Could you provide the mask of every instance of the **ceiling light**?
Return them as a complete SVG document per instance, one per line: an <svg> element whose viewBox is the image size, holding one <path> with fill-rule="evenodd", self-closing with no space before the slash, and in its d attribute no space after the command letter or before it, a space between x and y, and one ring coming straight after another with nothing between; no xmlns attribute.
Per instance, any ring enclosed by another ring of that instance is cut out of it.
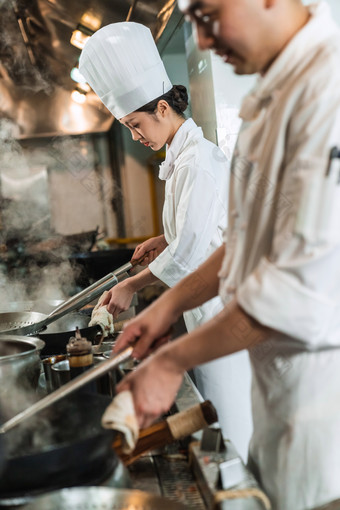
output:
<svg viewBox="0 0 340 510"><path fill-rule="evenodd" d="M77 29L73 31L70 41L72 45L76 47L81 50L83 49L88 39L89 39L93 32L89 33L87 29L86 30L86 34L83 29L87 27L83 27L79 24L78 23Z"/></svg>
<svg viewBox="0 0 340 510"><path fill-rule="evenodd" d="M85 94L87 94L91 90L90 86L86 83L78 83L76 89L77 90L82 93Z"/></svg>
<svg viewBox="0 0 340 510"><path fill-rule="evenodd" d="M86 100L86 96L85 94L81 92L76 89L72 91L71 96L72 100L77 103L80 104L84 104Z"/></svg>
<svg viewBox="0 0 340 510"><path fill-rule="evenodd" d="M86 80L82 75L80 72L78 67L75 67L71 69L70 75L73 81L78 82L76 83L86 84Z"/></svg>
<svg viewBox="0 0 340 510"><path fill-rule="evenodd" d="M101 24L101 17L95 13L91 9L90 11L85 12L81 18L80 23L77 25L76 30L73 31L70 42L73 45L79 49L83 49L87 41L92 34L100 28Z"/></svg>
<svg viewBox="0 0 340 510"><path fill-rule="evenodd" d="M85 12L82 17L80 21L80 24L86 27L94 32L98 30L101 26L101 22L102 20L100 16L96 13L95 14L92 10L88 10L90 11Z"/></svg>

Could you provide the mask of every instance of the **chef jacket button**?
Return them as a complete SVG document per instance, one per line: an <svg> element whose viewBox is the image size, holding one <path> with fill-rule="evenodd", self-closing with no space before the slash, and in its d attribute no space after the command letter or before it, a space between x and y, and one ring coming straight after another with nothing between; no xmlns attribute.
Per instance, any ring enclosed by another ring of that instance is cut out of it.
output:
<svg viewBox="0 0 340 510"><path fill-rule="evenodd" d="M239 215L236 209L235 209L231 212L231 216L234 218L237 218Z"/></svg>
<svg viewBox="0 0 340 510"><path fill-rule="evenodd" d="M227 287L227 290L228 294L232 294L235 293L236 289L236 286L232 285L231 285Z"/></svg>

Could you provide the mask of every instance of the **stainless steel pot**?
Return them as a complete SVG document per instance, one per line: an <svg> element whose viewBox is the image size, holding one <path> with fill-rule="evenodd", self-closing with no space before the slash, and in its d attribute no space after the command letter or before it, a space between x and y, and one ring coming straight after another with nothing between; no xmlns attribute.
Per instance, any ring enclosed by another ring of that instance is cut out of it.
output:
<svg viewBox="0 0 340 510"><path fill-rule="evenodd" d="M0 337L0 397L3 402L9 402L13 399L15 390L31 391L36 389L37 387L41 366L40 353L46 343L40 339L33 337L22 337L14 335L4 335Z"/></svg>

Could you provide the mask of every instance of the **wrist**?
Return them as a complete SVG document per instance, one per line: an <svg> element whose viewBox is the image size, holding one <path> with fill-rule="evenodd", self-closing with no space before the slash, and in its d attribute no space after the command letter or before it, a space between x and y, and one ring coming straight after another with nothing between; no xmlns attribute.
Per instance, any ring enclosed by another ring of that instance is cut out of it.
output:
<svg viewBox="0 0 340 510"><path fill-rule="evenodd" d="M169 371L175 374L179 375L183 375L188 369L177 351L175 344L176 344L178 340L177 338L175 342L170 342L158 349L154 355L157 359L157 365L162 367L163 370Z"/></svg>
<svg viewBox="0 0 340 510"><path fill-rule="evenodd" d="M136 291L139 290L135 287L137 287L135 279L135 276L127 278L122 282L121 281L122 286L128 291L132 293L138 292Z"/></svg>

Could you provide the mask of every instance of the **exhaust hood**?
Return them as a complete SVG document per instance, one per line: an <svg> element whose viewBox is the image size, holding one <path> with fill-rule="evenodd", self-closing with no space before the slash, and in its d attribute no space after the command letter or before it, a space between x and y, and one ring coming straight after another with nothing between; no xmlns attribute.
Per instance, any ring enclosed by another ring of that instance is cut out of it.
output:
<svg viewBox="0 0 340 510"><path fill-rule="evenodd" d="M82 40L92 33L99 27L110 23L128 20L143 23L151 29L156 41L166 34L168 22L176 11L176 0L81 0L0 0L0 119L10 120L15 128L17 138L23 138L104 132L110 128L113 120L112 116L93 92L87 90L88 85L75 82L70 75L72 69L76 68L81 50Z"/></svg>

